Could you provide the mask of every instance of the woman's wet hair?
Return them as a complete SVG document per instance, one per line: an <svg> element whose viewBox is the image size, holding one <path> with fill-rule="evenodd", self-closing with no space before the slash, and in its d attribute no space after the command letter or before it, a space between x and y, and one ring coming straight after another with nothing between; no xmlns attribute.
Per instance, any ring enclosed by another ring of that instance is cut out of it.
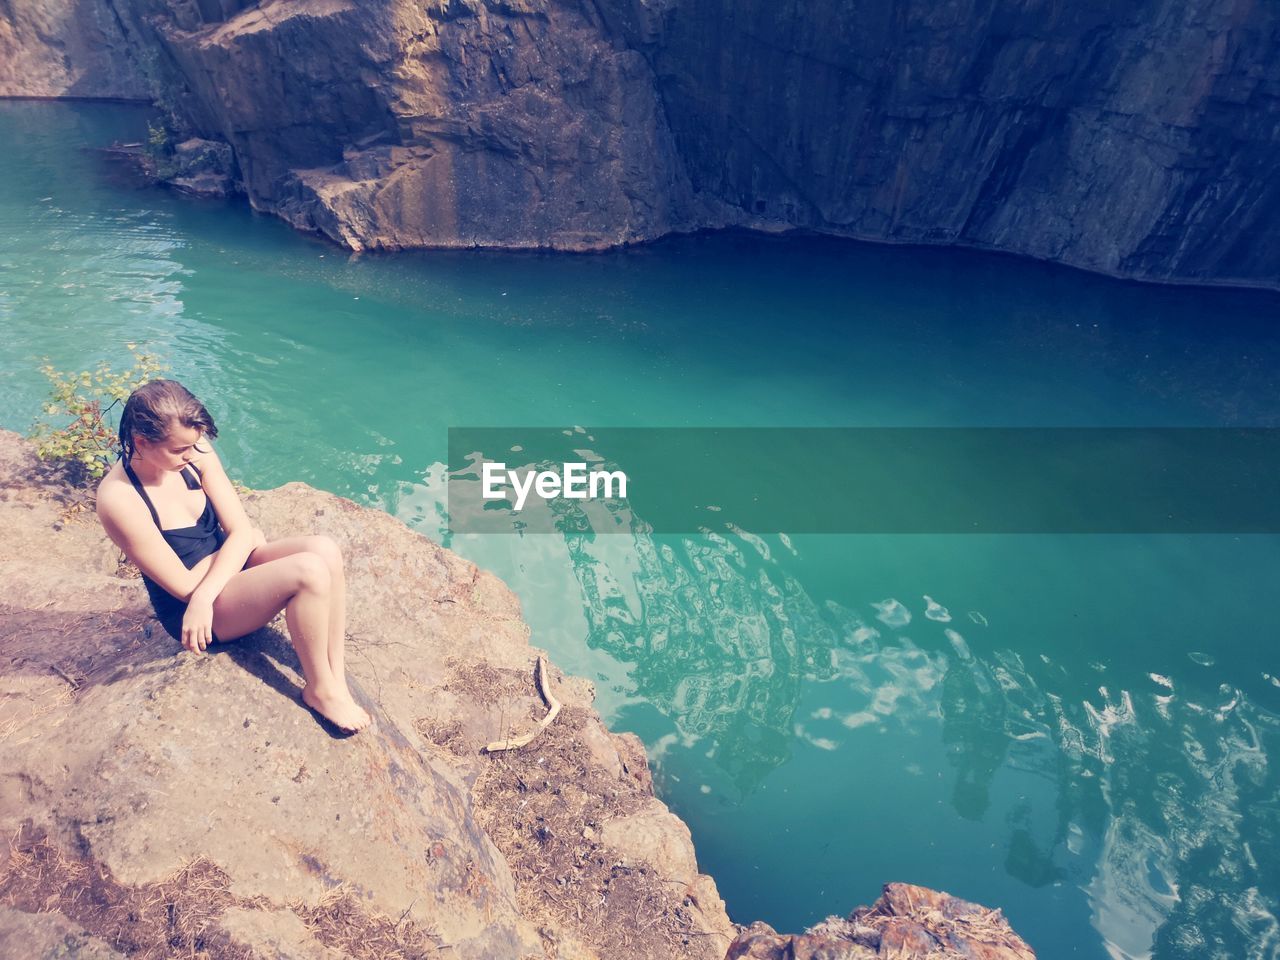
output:
<svg viewBox="0 0 1280 960"><path fill-rule="evenodd" d="M156 378L133 391L126 402L119 423L118 434L123 457L128 460L134 456L138 437L155 442L164 441L175 424L199 430L204 437L217 438L217 427L204 405L178 381ZM196 446L199 452L209 452Z"/></svg>

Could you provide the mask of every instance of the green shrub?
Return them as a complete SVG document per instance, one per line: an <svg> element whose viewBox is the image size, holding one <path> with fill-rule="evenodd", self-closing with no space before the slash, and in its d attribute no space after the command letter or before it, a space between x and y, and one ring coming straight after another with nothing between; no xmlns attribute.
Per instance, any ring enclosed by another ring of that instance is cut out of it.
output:
<svg viewBox="0 0 1280 960"><path fill-rule="evenodd" d="M180 168L174 157L173 135L166 122L162 120L159 124L155 125L148 121L148 139L146 150L151 166L150 172L159 180L166 180L176 175Z"/></svg>
<svg viewBox="0 0 1280 960"><path fill-rule="evenodd" d="M157 376L164 369L155 355L139 352L135 344L127 344L135 362L129 369L116 373L105 360L92 371L61 372L47 362L39 369L51 382L51 394L43 409L45 419L37 420L31 435L41 459L69 461L81 464L90 478L99 479L104 476L118 454L119 442L115 427L107 421L107 414L125 401L133 390Z"/></svg>

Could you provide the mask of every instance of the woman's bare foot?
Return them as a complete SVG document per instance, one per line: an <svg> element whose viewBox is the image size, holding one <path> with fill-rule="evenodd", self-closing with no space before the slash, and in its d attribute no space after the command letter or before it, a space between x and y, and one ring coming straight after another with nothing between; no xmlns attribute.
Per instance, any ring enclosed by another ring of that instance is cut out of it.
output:
<svg viewBox="0 0 1280 960"><path fill-rule="evenodd" d="M357 703L356 706L364 720L363 726L372 723L372 717ZM352 702L355 703L354 698L352 698Z"/></svg>
<svg viewBox="0 0 1280 960"><path fill-rule="evenodd" d="M370 716L354 702L348 693L333 695L321 695L314 693L311 686L307 685L302 692L302 699L307 706L342 730L354 733L362 729L371 722Z"/></svg>

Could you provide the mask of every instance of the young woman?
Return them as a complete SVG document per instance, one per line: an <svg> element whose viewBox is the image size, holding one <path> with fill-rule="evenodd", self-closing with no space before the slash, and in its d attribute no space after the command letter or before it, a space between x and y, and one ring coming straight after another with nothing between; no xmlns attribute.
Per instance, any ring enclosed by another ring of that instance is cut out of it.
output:
<svg viewBox="0 0 1280 960"><path fill-rule="evenodd" d="M217 436L216 426L205 407L180 382L160 379L137 388L126 401L119 427L122 456L100 483L97 494L97 513L109 537L140 570L157 615L167 631L193 652L203 651L213 642L238 639L264 626L283 608L292 642L307 682L301 696L307 706L343 730L354 732L369 724L370 716L353 701L344 671L345 583L341 551L331 539L321 536L294 537L270 542L249 521L237 494L207 440Z"/></svg>

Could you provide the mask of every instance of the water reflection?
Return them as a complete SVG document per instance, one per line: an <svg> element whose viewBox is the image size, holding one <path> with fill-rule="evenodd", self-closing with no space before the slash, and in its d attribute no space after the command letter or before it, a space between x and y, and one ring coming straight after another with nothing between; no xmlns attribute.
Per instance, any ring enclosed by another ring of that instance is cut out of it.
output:
<svg viewBox="0 0 1280 960"><path fill-rule="evenodd" d="M951 803L958 814L967 820L982 820L990 805L990 787L995 774L1004 762L1011 741L1006 732L1006 699L995 695L996 686L986 666L972 657L959 634L952 631L956 639L952 642L957 651L945 672L941 694L943 717L942 740L949 748L949 759L956 773Z"/></svg>
<svg viewBox="0 0 1280 960"><path fill-rule="evenodd" d="M580 588L587 625L586 643L634 666L631 677L644 698L672 718L682 739L711 738L717 745L717 761L740 792L748 792L790 755L791 724L802 680L830 675L835 634L801 586L792 578L781 576L749 541L710 534L700 538L661 538L648 535L595 538L575 536L568 539L569 557ZM624 543L629 549L624 563L616 572L607 557Z"/></svg>
<svg viewBox="0 0 1280 960"><path fill-rule="evenodd" d="M1113 957L1271 957L1277 951L1277 781L1266 762L1278 718L1228 683L1207 699L1195 684L1157 673L1105 680L1108 663L1061 664L1028 640L1018 652L967 636L942 600L920 593L913 598L871 598L851 606L816 599L775 558L786 546L736 536L564 538L586 621L586 643L629 665L636 693L670 719L684 748L704 752L739 798L749 795L805 748L874 758L877 732L889 731L942 745L951 773L939 782L958 820L996 831L1004 873L1030 889L1074 888L1106 953ZM834 761L828 790L850 789L858 780L848 760ZM962 617L966 632L991 633L983 611ZM1047 790L1010 789L1010 774ZM821 708L801 708L820 689ZM662 767L666 742L654 759Z"/></svg>

